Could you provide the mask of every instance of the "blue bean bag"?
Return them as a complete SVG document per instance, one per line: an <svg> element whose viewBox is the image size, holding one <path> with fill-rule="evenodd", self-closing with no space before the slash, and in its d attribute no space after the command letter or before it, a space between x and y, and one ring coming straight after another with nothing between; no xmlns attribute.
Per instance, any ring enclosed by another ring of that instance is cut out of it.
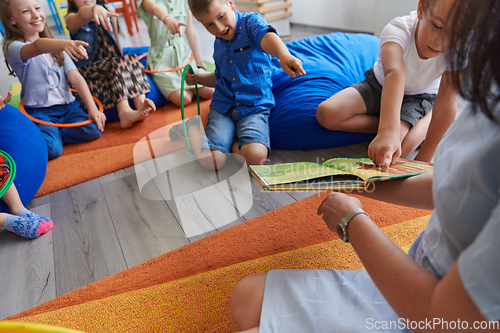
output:
<svg viewBox="0 0 500 333"><path fill-rule="evenodd" d="M273 63L276 69L273 79L273 90L276 100L276 105L270 115L271 145L272 149L287 149L291 150L314 149L322 149L347 145L372 140L375 135L369 134L340 132L327 130L318 123L315 117L317 106L322 102L346 87L364 79L364 73L373 66L376 61L378 53L379 39L373 35L348 33L332 33L299 40L286 44L292 54L302 60L306 75L293 79L282 70L277 59L273 58Z"/></svg>
<svg viewBox="0 0 500 333"><path fill-rule="evenodd" d="M146 74L151 90L146 95L146 97L152 100L155 104L157 108L163 106L169 102L166 99L162 94L157 88L151 78L149 74ZM149 46L144 46L142 47L135 47L123 48L123 55L131 53L136 54L139 56L149 51ZM104 111L107 118L106 123L114 122L119 120L117 108L115 107ZM140 60L143 65L146 69L146 64L147 56ZM136 108L131 99L129 100L129 103L132 108Z"/></svg>
<svg viewBox="0 0 500 333"><path fill-rule="evenodd" d="M4 109L0 110L0 149L6 152L12 157L16 164L17 171L14 182L24 205L27 205L35 195L40 187L45 177L48 159L46 142L42 134L36 125L17 109L11 105L7 105ZM10 212L6 204L0 199L0 212Z"/></svg>

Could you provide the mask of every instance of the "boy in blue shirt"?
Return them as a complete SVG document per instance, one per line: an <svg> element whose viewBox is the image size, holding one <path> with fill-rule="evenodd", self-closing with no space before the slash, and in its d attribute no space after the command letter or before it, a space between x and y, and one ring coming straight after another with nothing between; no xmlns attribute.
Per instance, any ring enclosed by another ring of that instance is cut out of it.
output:
<svg viewBox="0 0 500 333"><path fill-rule="evenodd" d="M187 122L189 139L197 158L203 167L210 169L219 169L224 165L228 154L232 152L244 156L248 165L265 163L270 147L269 120L270 110L275 106L275 100L271 90L272 84L271 76L273 71L270 61L273 55L280 60L281 67L292 77L300 76L305 74L300 60L292 56L273 28L267 23L262 15L255 13L241 13L236 10L233 0L188 0L193 16L212 34L216 36L214 47L215 73L205 73L187 74L186 83L190 85L198 84L215 87L204 135L198 128L198 118L192 118ZM182 136L182 126L175 126L169 134L174 141Z"/></svg>

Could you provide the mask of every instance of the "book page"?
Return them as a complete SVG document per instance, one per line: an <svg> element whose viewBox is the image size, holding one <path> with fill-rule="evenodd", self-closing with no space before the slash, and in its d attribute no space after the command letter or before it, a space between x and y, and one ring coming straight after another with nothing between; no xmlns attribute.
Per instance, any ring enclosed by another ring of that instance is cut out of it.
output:
<svg viewBox="0 0 500 333"><path fill-rule="evenodd" d="M289 163L273 165L251 165L250 168L254 170L268 185L272 185L290 183L322 177L336 175L348 175L348 173L343 171L323 166L316 163L308 162L296 162L294 163Z"/></svg>
<svg viewBox="0 0 500 333"><path fill-rule="evenodd" d="M382 172L380 167L376 166L370 158L334 158L326 161L323 165L343 172L357 175L365 180L376 181L387 179L400 178L407 177L427 172L433 170L433 164L425 162L402 159L398 159L394 164L390 166L388 172Z"/></svg>

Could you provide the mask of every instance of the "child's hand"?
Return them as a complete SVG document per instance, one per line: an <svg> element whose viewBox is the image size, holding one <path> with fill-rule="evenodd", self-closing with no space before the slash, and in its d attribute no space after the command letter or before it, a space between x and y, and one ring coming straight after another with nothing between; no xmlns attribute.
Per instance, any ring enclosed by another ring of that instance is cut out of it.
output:
<svg viewBox="0 0 500 333"><path fill-rule="evenodd" d="M306 73L302 66L302 61L295 57L291 55L281 58L280 61L281 66L285 72L293 78L307 74Z"/></svg>
<svg viewBox="0 0 500 333"><path fill-rule="evenodd" d="M170 31L172 35L174 35L178 33L181 38L182 35L181 26L186 26L186 24L178 21L173 18L172 16L168 15L161 21L167 26Z"/></svg>
<svg viewBox="0 0 500 333"><path fill-rule="evenodd" d="M199 80L198 74L196 73L191 73L191 71L187 71L186 75L186 79L185 80L188 85L193 85L198 84Z"/></svg>
<svg viewBox="0 0 500 333"><path fill-rule="evenodd" d="M110 18L114 17L118 17L118 14L107 11L103 6L97 5L98 6L94 6L92 11L94 16L94 21L95 21L97 25L101 25L105 30L113 31L111 20Z"/></svg>
<svg viewBox="0 0 500 333"><path fill-rule="evenodd" d="M375 138L370 144L368 148L368 155L371 160L377 165L382 166L382 171L388 171L389 166L395 162L399 158L401 154L401 143L398 136L391 135L387 135L379 134Z"/></svg>
<svg viewBox="0 0 500 333"><path fill-rule="evenodd" d="M104 114L104 113L99 112L95 107L94 110L90 110L88 111L89 115L89 119L93 119L95 122L99 130L104 131L106 117Z"/></svg>
<svg viewBox="0 0 500 333"><path fill-rule="evenodd" d="M0 110L4 108L10 101L12 97L12 92L9 91L7 96L6 98L2 98L2 96L0 96Z"/></svg>
<svg viewBox="0 0 500 333"><path fill-rule="evenodd" d="M88 59L87 50L86 52L85 46L88 46L88 43L82 41L74 40L76 41L71 40L67 40L64 49L69 56L75 61L77 61L81 59Z"/></svg>

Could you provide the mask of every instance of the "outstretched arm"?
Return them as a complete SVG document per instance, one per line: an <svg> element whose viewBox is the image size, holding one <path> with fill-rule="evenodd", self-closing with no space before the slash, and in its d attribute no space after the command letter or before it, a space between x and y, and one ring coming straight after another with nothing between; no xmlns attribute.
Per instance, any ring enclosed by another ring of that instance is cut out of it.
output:
<svg viewBox="0 0 500 333"><path fill-rule="evenodd" d="M186 36L188 40L189 44L194 55L197 66L203 68L207 71L207 68L203 60L198 43L196 32L194 28L193 21L193 17L191 11L189 11L188 14L187 19Z"/></svg>
<svg viewBox="0 0 500 333"><path fill-rule="evenodd" d="M398 315L406 321L418 322L433 321L435 318L448 321L468 321L471 328L474 321L481 321L486 320L480 312L466 290L459 275L457 261L441 280L437 279L405 253L367 216L363 214L358 214L353 217L348 225L348 238L370 276L387 301ZM334 231L341 218L356 208L361 208L361 204L358 199L334 192L328 196L318 209L318 214L322 216L330 230ZM417 331L426 332L426 325L421 325ZM441 332L446 330L437 329Z"/></svg>
<svg viewBox="0 0 500 333"><path fill-rule="evenodd" d="M99 112L94 101L90 91L85 80L81 75L77 69L71 70L66 73L68 79L73 85L76 89L78 93L83 100L87 108L89 119L93 119L96 123L99 130L103 131L105 126L106 117L103 113Z"/></svg>
<svg viewBox="0 0 500 333"><path fill-rule="evenodd" d="M406 74L406 70L403 58L403 48L398 44L393 42L389 42L382 45L381 50L381 59L385 78L381 98L380 117L378 131L376 136L369 146L368 150L368 154L375 164L381 164L383 172L388 170L390 164L394 163L401 155L400 122L400 113L404 92Z"/></svg>
<svg viewBox="0 0 500 333"><path fill-rule="evenodd" d="M155 16L165 24L169 29L172 35L179 34L179 36L182 36L181 26L187 26L185 24L176 20L167 12L152 0L143 0L141 5L145 11L151 15Z"/></svg>
<svg viewBox="0 0 500 333"><path fill-rule="evenodd" d="M444 135L455 119L457 111L457 91L453 86L451 82L452 72L445 72L442 76L441 82L437 97L433 108L431 121L427 133L425 140L420 150L415 159L418 160L430 162L433 157L437 147Z"/></svg>
<svg viewBox="0 0 500 333"><path fill-rule="evenodd" d="M289 75L294 78L298 76L306 75L306 73L302 67L302 61L290 54L290 53L286 46L277 35L276 33L272 32L267 32L263 37L261 41L261 47L263 51L279 59L281 66L285 71Z"/></svg>
<svg viewBox="0 0 500 333"><path fill-rule="evenodd" d="M82 59L89 59L86 51L85 46L88 46L88 43L82 41L64 40L55 39L47 38L38 38L35 42L24 45L21 50L21 58L24 62L29 59L45 53L55 53L64 51L75 61Z"/></svg>
<svg viewBox="0 0 500 333"><path fill-rule="evenodd" d="M65 19L67 27L70 32L76 32L82 27L89 22L93 20L99 25L101 25L107 30L113 31L113 27L109 18L118 17L118 14L106 10L103 6L99 5L94 5L92 6L83 6L79 9L77 13L71 13L67 15Z"/></svg>

